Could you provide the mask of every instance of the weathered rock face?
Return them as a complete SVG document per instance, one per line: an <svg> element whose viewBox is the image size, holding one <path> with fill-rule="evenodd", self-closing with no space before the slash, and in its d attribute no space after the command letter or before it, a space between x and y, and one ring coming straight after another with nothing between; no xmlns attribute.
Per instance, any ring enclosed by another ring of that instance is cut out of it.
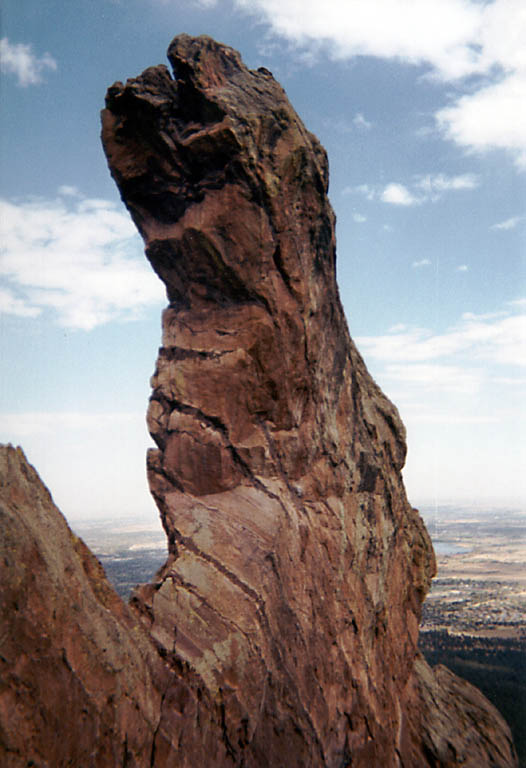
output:
<svg viewBox="0 0 526 768"><path fill-rule="evenodd" d="M404 716L403 741L401 753L403 766L428 766L435 768L462 766L469 768L500 766L517 766L517 761L508 726L500 715L477 688L453 674L449 669L440 665L431 669L420 655L416 657L414 669L404 696Z"/></svg>
<svg viewBox="0 0 526 768"><path fill-rule="evenodd" d="M137 622L107 583L100 565L79 539L72 534L35 472L27 463L20 449L3 446L0 451L1 498L0 503L0 595L2 638L0 657L0 753L2 765L61 765L65 755L70 755L74 765L99 765L120 764L127 733L129 753L145 763L157 723L160 694L155 692L152 679L157 661L150 647L151 666L141 659L141 651L148 651L144 633L135 636L133 627ZM121 673L116 685L116 670Z"/></svg>
<svg viewBox="0 0 526 768"><path fill-rule="evenodd" d="M145 241L147 257L166 286L169 304L163 318L163 341L153 382L147 423L158 447L148 457L149 481L168 536L170 556L156 583L137 592L134 603L163 656L183 660L199 677L221 712L224 743L232 764L247 766L408 766L461 764L435 739L421 740L424 688L414 666L421 604L435 570L433 550L421 519L407 501L400 473L405 457L405 433L396 410L375 385L349 336L336 285L334 216L327 198L328 168L324 150L294 112L283 91L267 70L248 71L236 52L207 38L176 37L168 53L175 77L163 66L148 69L139 78L109 88L103 119L103 141L110 168L126 204ZM498 729L502 755L477 765L513 765L508 735ZM443 721L462 738L466 725L451 712ZM475 744L486 742L474 723L469 736ZM433 673L419 660L416 667L432 677Z"/></svg>
<svg viewBox="0 0 526 768"><path fill-rule="evenodd" d="M201 682L191 671L162 659L138 619L108 584L101 566L82 541L72 533L34 469L27 462L21 450L0 445L0 765L4 768L62 768L69 765L78 768L205 766L209 755L220 765L226 760L219 707L211 701Z"/></svg>

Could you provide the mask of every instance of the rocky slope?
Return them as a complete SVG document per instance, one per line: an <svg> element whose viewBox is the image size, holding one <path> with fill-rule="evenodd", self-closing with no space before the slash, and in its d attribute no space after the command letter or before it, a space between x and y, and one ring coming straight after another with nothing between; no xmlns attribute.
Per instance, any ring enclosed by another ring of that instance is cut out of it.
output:
<svg viewBox="0 0 526 768"><path fill-rule="evenodd" d="M109 89L103 118L103 142L112 174L145 241L148 258L166 286L169 303L163 317L163 342L153 380L148 425L158 447L148 457L148 477L168 538L170 555L154 583L137 589L128 610L111 591L92 556L73 536L19 452L5 448L0 468L8 481L1 506L5 540L2 607L10 640L1 654L8 682L0 691L0 721L12 766L24 765L24 742L33 745L36 765L312 767L514 766L513 748L506 725L482 695L444 670L432 671L416 652L421 605L436 567L425 525L407 501L400 473L405 457L405 433L396 410L371 379L348 333L336 286L334 216L327 198L328 172L326 153L295 113L268 70L248 71L236 52L207 38L175 38L168 52L174 76L162 65ZM70 742L55 737L58 711ZM26 694L42 668L44 676L32 695ZM86 727L84 749L75 734Z"/></svg>
<svg viewBox="0 0 526 768"><path fill-rule="evenodd" d="M181 664L166 663L132 611L123 603L106 580L102 567L83 542L72 533L45 486L20 449L0 445L0 765L4 768L77 768L207 766L209 754L221 764L226 753L223 745L220 708L211 701L199 678Z"/></svg>

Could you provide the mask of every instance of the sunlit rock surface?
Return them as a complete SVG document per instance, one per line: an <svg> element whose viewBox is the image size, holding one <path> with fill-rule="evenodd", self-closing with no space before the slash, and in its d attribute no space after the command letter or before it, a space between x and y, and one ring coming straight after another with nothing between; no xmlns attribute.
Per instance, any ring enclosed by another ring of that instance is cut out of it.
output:
<svg viewBox="0 0 526 768"><path fill-rule="evenodd" d="M220 762L224 755L220 709L210 701L199 679L180 664L168 664L159 654L134 612L122 602L106 579L102 567L83 542L72 533L47 490L19 447L0 446L0 765L4 768L75 768L205 766L209 755Z"/></svg>

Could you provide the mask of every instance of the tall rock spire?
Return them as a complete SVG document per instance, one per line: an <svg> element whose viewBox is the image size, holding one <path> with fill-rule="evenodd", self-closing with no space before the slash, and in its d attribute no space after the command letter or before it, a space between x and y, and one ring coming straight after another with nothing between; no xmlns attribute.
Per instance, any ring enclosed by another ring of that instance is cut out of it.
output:
<svg viewBox="0 0 526 768"><path fill-rule="evenodd" d="M401 477L406 450L404 429L396 410L375 384L350 338L336 285L334 215L327 197L328 165L325 151L295 113L284 92L268 70L248 71L235 51L208 38L179 35L167 51L174 74L159 66L109 90L103 118L103 141L111 172L145 242L147 257L165 285L169 303L163 317L163 342L153 380L147 424L158 447L148 455L149 480L170 542L170 558L157 583L136 597L163 652L175 653L195 669L224 707L226 733L236 760L248 750L257 765L370 765L395 766L402 750L403 696L414 666L421 605L435 571L434 552L421 519L407 501Z"/></svg>

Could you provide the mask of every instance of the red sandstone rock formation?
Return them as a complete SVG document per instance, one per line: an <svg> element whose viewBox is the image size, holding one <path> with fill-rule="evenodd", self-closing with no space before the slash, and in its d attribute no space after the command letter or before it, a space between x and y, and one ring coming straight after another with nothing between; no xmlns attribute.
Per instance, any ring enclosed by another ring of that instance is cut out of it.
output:
<svg viewBox="0 0 526 768"><path fill-rule="evenodd" d="M148 458L149 481L169 539L170 557L157 582L138 593L135 601L160 648L185 660L198 673L224 712L225 739L235 764L261 766L368 766L423 765L421 752L408 747L409 729L404 714L420 688L412 683L421 604L436 569L432 547L420 517L407 501L400 473L405 457L405 432L397 412L372 380L349 336L336 285L334 216L327 197L328 167L325 151L292 109L283 90L267 70L247 71L236 52L209 39L180 35L167 51L174 77L163 66L148 69L138 78L110 87L103 118L103 141L112 175L145 242L147 257L165 284L170 304L163 317L163 342L153 380L148 425L158 447Z"/></svg>
<svg viewBox="0 0 526 768"><path fill-rule="evenodd" d="M20 448L0 445L0 767L5 768L109 768L125 766L129 768L228 765L222 734L220 707L211 702L199 678L181 664L164 661L137 618L108 584L102 567L83 542L72 533L34 469L27 462Z"/></svg>
<svg viewBox="0 0 526 768"><path fill-rule="evenodd" d="M405 435L397 411L373 382L349 336L335 283L334 216L327 199L328 161L316 138L307 132L268 70L247 71L236 52L207 39L179 36L168 50L175 78L162 66L109 89L103 120L103 140L113 176L146 244L147 256L166 286L169 302L147 421L158 447L148 458L149 480L168 536L170 557L153 584L138 589L129 610L111 590L96 560L72 533L21 453L9 447L0 450L0 608L2 612L0 707L0 760L8 766L85 766L289 768L406 768L466 766L508 768L515 765L509 730L480 693L442 668L432 671L416 652L420 608L435 568L432 546L419 515L408 504L400 474L405 455Z"/></svg>

